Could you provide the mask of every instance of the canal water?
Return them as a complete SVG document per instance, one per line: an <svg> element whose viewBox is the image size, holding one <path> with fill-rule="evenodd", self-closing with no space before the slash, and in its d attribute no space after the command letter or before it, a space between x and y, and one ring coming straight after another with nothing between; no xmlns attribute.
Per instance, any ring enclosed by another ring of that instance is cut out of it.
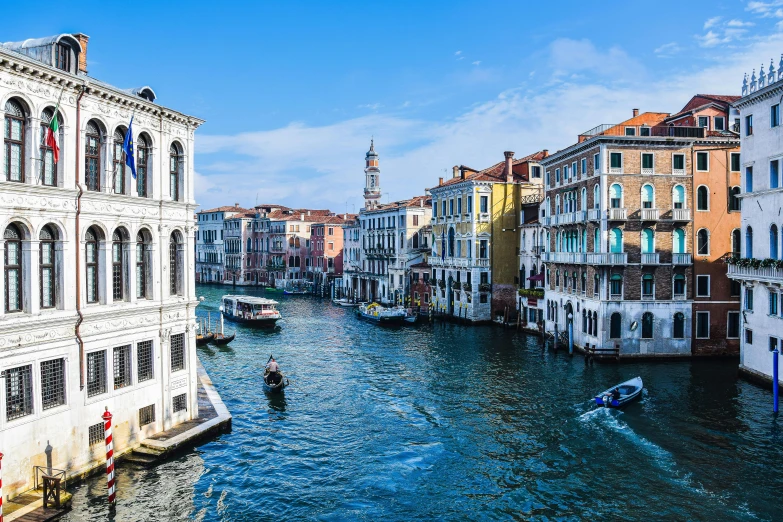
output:
<svg viewBox="0 0 783 522"><path fill-rule="evenodd" d="M358 320L351 311L313 297L278 296L284 319L275 331L257 331L238 326L237 339L228 347L199 348L199 356L233 415L233 431L148 471L121 464L118 470L118 505L113 520L130 520L496 520L782 520L783 430L771 412L771 393L737 379L736 360L585 365L582 358L541 349L538 339L497 327L468 327L442 323L387 330ZM595 408L589 400L595 393L638 374L644 379L646 390L642 400L621 412ZM65 521L106 519L104 480L101 475L75 488L74 509ZM262 367L272 353L292 382L282 395L265 395L261 383ZM198 314L215 314L225 287L197 287L204 300ZM261 290L235 290L260 295Z"/></svg>

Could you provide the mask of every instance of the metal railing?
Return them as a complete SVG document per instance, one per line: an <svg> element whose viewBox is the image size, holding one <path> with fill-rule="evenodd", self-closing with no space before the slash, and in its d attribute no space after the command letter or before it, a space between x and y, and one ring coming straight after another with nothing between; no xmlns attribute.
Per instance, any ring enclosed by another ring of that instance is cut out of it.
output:
<svg viewBox="0 0 783 522"><path fill-rule="evenodd" d="M659 253L641 253L641 264L646 265L655 265L659 264Z"/></svg>
<svg viewBox="0 0 783 522"><path fill-rule="evenodd" d="M764 267L754 268L749 266L743 267L733 264L728 265L728 271L727 273L729 277L741 278L745 279L783 283L783 269L779 269L774 267Z"/></svg>
<svg viewBox="0 0 783 522"><path fill-rule="evenodd" d="M640 210L640 216L641 220L646 221L651 221L659 219L659 209L644 208Z"/></svg>
<svg viewBox="0 0 783 522"><path fill-rule="evenodd" d="M692 253L672 253L672 265L688 265L692 264Z"/></svg>

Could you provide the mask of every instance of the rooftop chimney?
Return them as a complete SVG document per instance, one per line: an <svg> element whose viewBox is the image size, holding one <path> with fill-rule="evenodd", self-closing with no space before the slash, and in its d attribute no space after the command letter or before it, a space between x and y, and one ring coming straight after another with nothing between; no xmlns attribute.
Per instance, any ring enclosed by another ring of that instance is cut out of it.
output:
<svg viewBox="0 0 783 522"><path fill-rule="evenodd" d="M239 208L239 203L235 203L235 207L238 208Z"/></svg>
<svg viewBox="0 0 783 522"><path fill-rule="evenodd" d="M545 158L549 156L549 152L548 149L543 149L543 157Z"/></svg>
<svg viewBox="0 0 783 522"><path fill-rule="evenodd" d="M305 219L305 214L303 213L301 213L300 218L301 221L304 221Z"/></svg>
<svg viewBox="0 0 783 522"><path fill-rule="evenodd" d="M82 51L79 55L78 67L78 71L86 75L88 71L87 70L87 51L89 36L85 34L81 33L76 33L72 35L79 41Z"/></svg>
<svg viewBox="0 0 783 522"><path fill-rule="evenodd" d="M460 177L463 181L466 177L465 167L461 165L460 169Z"/></svg>
<svg viewBox="0 0 783 522"><path fill-rule="evenodd" d="M633 117L637 117L639 114L639 110L638 108L634 108L633 111Z"/></svg>
<svg viewBox="0 0 783 522"><path fill-rule="evenodd" d="M513 166L512 164L513 160L514 152L510 151L504 151L505 161L505 167L504 171L506 180L509 183L513 181Z"/></svg>
<svg viewBox="0 0 783 522"><path fill-rule="evenodd" d="M455 165L454 167L453 165L453 178L457 178L458 176L459 167Z"/></svg>
<svg viewBox="0 0 783 522"><path fill-rule="evenodd" d="M443 177L439 177L439 181L438 186L442 186L443 184Z"/></svg>

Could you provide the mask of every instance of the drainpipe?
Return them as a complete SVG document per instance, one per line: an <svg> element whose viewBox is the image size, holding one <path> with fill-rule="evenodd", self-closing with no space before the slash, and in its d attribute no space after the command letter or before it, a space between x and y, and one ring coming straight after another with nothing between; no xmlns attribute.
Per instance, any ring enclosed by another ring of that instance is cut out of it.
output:
<svg viewBox="0 0 783 522"><path fill-rule="evenodd" d="M88 82L85 82L82 86L76 102L76 137L75 172L76 178L75 183L78 190L75 221L76 259L75 271L76 275L76 309L78 317L75 327L75 333L79 347L80 390L83 390L85 385L85 378L84 343L80 334L80 326L83 321L83 315L81 309L81 283L80 270L81 264L80 257L81 251L79 243L80 220L81 206L81 198L83 194L83 188L79 182L80 162L79 150L81 150L80 139L80 102L87 88Z"/></svg>

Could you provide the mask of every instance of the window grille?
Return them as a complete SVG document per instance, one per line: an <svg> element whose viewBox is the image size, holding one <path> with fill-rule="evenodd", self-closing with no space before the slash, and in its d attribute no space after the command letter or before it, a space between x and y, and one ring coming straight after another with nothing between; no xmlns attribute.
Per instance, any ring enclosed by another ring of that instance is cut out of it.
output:
<svg viewBox="0 0 783 522"><path fill-rule="evenodd" d="M184 334L171 335L171 371L173 372L185 369L184 339Z"/></svg>
<svg viewBox="0 0 783 522"><path fill-rule="evenodd" d="M41 369L41 385L42 407L45 410L65 404L65 361L63 358L42 362L40 367Z"/></svg>
<svg viewBox="0 0 783 522"><path fill-rule="evenodd" d="M173 397L173 411L176 412L183 411L187 411L187 394L184 393Z"/></svg>
<svg viewBox="0 0 783 522"><path fill-rule="evenodd" d="M41 231L40 236L40 258L39 262L40 272L40 292L41 308L53 308L56 303L55 272L54 268L55 256L55 244L54 240L55 236L49 226L45 226Z"/></svg>
<svg viewBox="0 0 783 522"><path fill-rule="evenodd" d="M97 125L94 121L89 121L87 127L85 138L85 160L86 164L85 175L85 183L89 191L100 191L101 148L101 132Z"/></svg>
<svg viewBox="0 0 783 522"><path fill-rule="evenodd" d="M140 427L153 423L155 420L155 406L156 405L152 404L139 409L139 423Z"/></svg>
<svg viewBox="0 0 783 522"><path fill-rule="evenodd" d="M6 405L7 421L33 414L32 379L32 365L27 365L10 369L5 371L6 391Z"/></svg>
<svg viewBox="0 0 783 522"><path fill-rule="evenodd" d="M92 425L88 427L88 437L89 447L99 443L104 442L105 438L105 432L104 423L100 422Z"/></svg>
<svg viewBox="0 0 783 522"><path fill-rule="evenodd" d="M122 236L119 231L115 231L113 236L112 249L112 285L113 291L112 293L114 302L124 300L123 264L122 262L123 254Z"/></svg>
<svg viewBox="0 0 783 522"><path fill-rule="evenodd" d="M131 345L124 345L126 346L115 347L113 351L113 368L114 390L132 385L131 368Z"/></svg>
<svg viewBox="0 0 783 522"><path fill-rule="evenodd" d="M87 381L88 397L106 393L107 389L106 378L106 351L102 350L87 354Z"/></svg>
<svg viewBox="0 0 783 522"><path fill-rule="evenodd" d="M19 182L24 183L25 139L25 123L26 115L21 105L16 100L9 100L5 106L5 121L4 134L5 156L5 179L9 181Z"/></svg>
<svg viewBox="0 0 783 522"><path fill-rule="evenodd" d="M138 382L149 380L154 378L153 345L151 340L137 343L137 354Z"/></svg>

